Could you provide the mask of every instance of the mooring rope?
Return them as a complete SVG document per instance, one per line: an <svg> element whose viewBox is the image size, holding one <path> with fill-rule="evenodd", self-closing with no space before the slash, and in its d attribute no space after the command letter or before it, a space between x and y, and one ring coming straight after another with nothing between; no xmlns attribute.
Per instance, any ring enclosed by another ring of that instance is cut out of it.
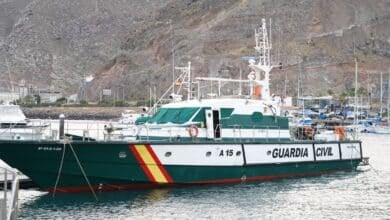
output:
<svg viewBox="0 0 390 220"><path fill-rule="evenodd" d="M72 146L70 142L68 143L75 158L85 179L94 197L97 202L98 200L97 196L96 194L84 170L79 160L77 155Z"/></svg>
<svg viewBox="0 0 390 220"><path fill-rule="evenodd" d="M369 163L367 164L372 168L374 172L377 176L381 177L376 169Z"/></svg>
<svg viewBox="0 0 390 220"><path fill-rule="evenodd" d="M60 177L62 171L65 154L66 148L66 142L68 141L63 141L63 152L62 154L60 166L58 172L57 177L54 188L52 197L54 198L57 188Z"/></svg>
<svg viewBox="0 0 390 220"><path fill-rule="evenodd" d="M381 177L377 170L368 162L369 163L367 163L374 172L378 177ZM354 150L358 153L360 154L362 152L358 151L354 146L353 150ZM351 165L352 163L352 152L351 154ZM366 158L365 156L364 158Z"/></svg>
<svg viewBox="0 0 390 220"><path fill-rule="evenodd" d="M68 138L66 138L63 140L60 141L63 143L63 150L60 165L57 176L54 188L52 197L54 197L57 190L57 187L59 182L63 167L65 154L66 150L66 144L68 144L69 145L72 152L81 171L96 201L98 201L97 195L96 194L80 162L77 155L72 146Z"/></svg>

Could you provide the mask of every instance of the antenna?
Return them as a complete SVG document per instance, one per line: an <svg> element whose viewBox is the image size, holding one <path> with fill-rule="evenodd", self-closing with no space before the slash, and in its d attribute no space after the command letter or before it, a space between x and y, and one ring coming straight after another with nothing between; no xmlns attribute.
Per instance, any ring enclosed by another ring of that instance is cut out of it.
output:
<svg viewBox="0 0 390 220"><path fill-rule="evenodd" d="M240 76L239 80L240 78L239 87L239 96L243 95L242 94L242 81L241 83L242 77L242 73L241 64L240 67L240 71L239 72Z"/></svg>
<svg viewBox="0 0 390 220"><path fill-rule="evenodd" d="M355 43L354 46L354 52L355 68L355 82L354 99L354 116L355 134L355 140L357 137L357 127L356 129L357 121L357 94L358 78L358 60L355 54Z"/></svg>
<svg viewBox="0 0 390 220"><path fill-rule="evenodd" d="M270 28L269 31L269 38L270 46L272 49L272 18L270 18L269 23Z"/></svg>
<svg viewBox="0 0 390 220"><path fill-rule="evenodd" d="M172 94L176 93L175 92L175 88L174 90L175 86L175 59L174 42L174 31L172 23L172 20L170 20L171 35L172 41L171 39L172 60L172 84L173 82L172 87Z"/></svg>
<svg viewBox="0 0 390 220"><path fill-rule="evenodd" d="M278 40L277 47L278 45L277 51L278 49L277 54L277 62L281 67L281 57L280 53L281 43L281 37L282 39L281 33L280 26L278 26ZM279 68L281 68L280 66Z"/></svg>
<svg viewBox="0 0 390 220"><path fill-rule="evenodd" d="M254 81L258 84L255 86L263 86L261 94L263 99L268 100L270 99L270 91L269 87L270 83L270 79L269 74L273 67L271 63L271 56L272 42L268 36L271 36L271 31L268 32L266 28L266 21L263 17L261 27L255 30L255 49L259 54L259 60L257 65L255 60L251 59L249 61L249 67L255 72ZM260 81L261 72L264 72L264 79ZM271 20L270 25L271 27Z"/></svg>
<svg viewBox="0 0 390 220"><path fill-rule="evenodd" d="M390 67L389 69L388 82L387 89L388 93L387 100L387 113L388 119L387 123L389 127L390 124L390 111L389 113L390 107Z"/></svg>
<svg viewBox="0 0 390 220"><path fill-rule="evenodd" d="M288 97L287 96L287 73L285 70L285 74L284 89L284 98Z"/></svg>
<svg viewBox="0 0 390 220"><path fill-rule="evenodd" d="M383 96L383 72L381 72L380 75L380 116L382 119L383 106L382 108Z"/></svg>
<svg viewBox="0 0 390 220"><path fill-rule="evenodd" d="M190 100L191 100L192 96L192 85L191 70L191 63L189 60L188 65L188 81L189 85L187 87L188 94L187 99Z"/></svg>
<svg viewBox="0 0 390 220"><path fill-rule="evenodd" d="M183 84L187 86L187 100L191 100L192 98L192 85L191 68L191 62L188 62L188 66L186 67L175 67L176 70L180 70L182 72L179 78L179 80L182 80L182 82L180 82L178 81L180 88L178 89L178 93L179 92ZM173 93L172 93L173 95L175 94Z"/></svg>
<svg viewBox="0 0 390 220"><path fill-rule="evenodd" d="M11 92L15 92L14 91L13 81L12 81L10 68L7 57L5 57L5 59L7 67L9 77L9 81L11 86ZM10 89L9 87L8 85L8 89Z"/></svg>
<svg viewBox="0 0 390 220"><path fill-rule="evenodd" d="M297 56L298 66L298 71L299 69L298 76L298 87L297 85L298 89L297 87L298 91L297 94L298 98L298 100L301 95L300 92L301 94L301 71L302 73L301 68L301 61Z"/></svg>

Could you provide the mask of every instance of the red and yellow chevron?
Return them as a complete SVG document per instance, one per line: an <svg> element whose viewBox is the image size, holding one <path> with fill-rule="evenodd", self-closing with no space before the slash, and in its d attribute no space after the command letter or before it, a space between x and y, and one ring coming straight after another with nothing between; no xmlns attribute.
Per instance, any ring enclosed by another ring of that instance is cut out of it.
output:
<svg viewBox="0 0 390 220"><path fill-rule="evenodd" d="M151 182L164 184L165 183L171 183L173 182L171 178L166 170L154 152L150 145L145 145L139 144L141 145L131 145L129 146L131 151L132 151L143 170Z"/></svg>

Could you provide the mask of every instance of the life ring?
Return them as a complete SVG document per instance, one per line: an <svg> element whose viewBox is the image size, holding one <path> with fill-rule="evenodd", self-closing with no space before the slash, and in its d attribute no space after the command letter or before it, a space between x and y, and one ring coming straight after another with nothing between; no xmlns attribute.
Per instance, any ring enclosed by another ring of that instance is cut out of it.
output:
<svg viewBox="0 0 390 220"><path fill-rule="evenodd" d="M194 125L191 125L191 126L188 131L189 132L189 136L192 137L197 137L199 132L198 127Z"/></svg>

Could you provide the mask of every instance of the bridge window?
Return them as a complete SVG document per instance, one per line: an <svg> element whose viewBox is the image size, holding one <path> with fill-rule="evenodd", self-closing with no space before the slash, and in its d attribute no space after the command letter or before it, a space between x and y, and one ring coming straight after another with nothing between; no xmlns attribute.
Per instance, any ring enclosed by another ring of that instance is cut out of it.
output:
<svg viewBox="0 0 390 220"><path fill-rule="evenodd" d="M199 108L192 108L188 107L190 108L160 108L158 112L151 118L148 121L148 123L158 123L156 124L172 123L181 124L186 122L197 112Z"/></svg>

